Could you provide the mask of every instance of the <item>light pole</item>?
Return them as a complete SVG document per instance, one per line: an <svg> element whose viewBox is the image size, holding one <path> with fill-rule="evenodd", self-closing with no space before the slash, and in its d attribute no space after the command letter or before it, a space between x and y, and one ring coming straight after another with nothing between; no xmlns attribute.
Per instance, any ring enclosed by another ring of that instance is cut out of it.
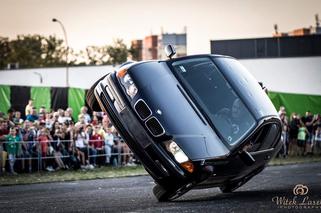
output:
<svg viewBox="0 0 321 213"><path fill-rule="evenodd" d="M61 27L63 31L65 39L66 47L66 52L65 56L66 64L66 86L69 87L69 66L68 62L69 48L68 42L67 35L65 28L61 21L55 18L54 19L53 17L52 22L58 22Z"/></svg>

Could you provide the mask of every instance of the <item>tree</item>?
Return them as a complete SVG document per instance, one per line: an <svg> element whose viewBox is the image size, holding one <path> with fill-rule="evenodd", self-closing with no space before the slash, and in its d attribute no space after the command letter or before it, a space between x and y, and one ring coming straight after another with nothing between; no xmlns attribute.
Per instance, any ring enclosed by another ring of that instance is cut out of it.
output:
<svg viewBox="0 0 321 213"><path fill-rule="evenodd" d="M137 40L134 42L132 42L130 47L129 52L130 55L132 60L137 61L143 60L142 59L142 40Z"/></svg>
<svg viewBox="0 0 321 213"><path fill-rule="evenodd" d="M18 63L20 68L30 68L40 66L42 65L42 40L41 36L37 35L29 35L25 36L21 35L18 35L16 39L9 42L9 52L7 60L8 60L7 63Z"/></svg>
<svg viewBox="0 0 321 213"><path fill-rule="evenodd" d="M139 59L140 55L140 51L137 47L133 46L131 46L129 50L129 54L131 55L132 60L138 61L140 58Z"/></svg>
<svg viewBox="0 0 321 213"><path fill-rule="evenodd" d="M106 46L99 47L97 46L90 46L86 48L86 54L88 61L89 65L103 65L108 64L109 58L108 52L107 51L108 47Z"/></svg>
<svg viewBox="0 0 321 213"><path fill-rule="evenodd" d="M7 66L9 50L9 39L5 37L0 37L0 69L5 68Z"/></svg>
<svg viewBox="0 0 321 213"><path fill-rule="evenodd" d="M9 41L9 39L7 38L0 37L0 69L5 69L8 64L15 63L19 64L19 68L27 68L44 67L63 66L67 63L65 57L67 50L62 41L64 40L58 39L54 36L45 37L40 35L18 35L16 39Z"/></svg>
<svg viewBox="0 0 321 213"><path fill-rule="evenodd" d="M69 66L82 65L100 65L111 64L113 65L120 64L126 61L129 54L129 51L124 43L122 39L116 39L112 45L100 46L88 46L85 51L76 52L70 48L67 49L62 39L59 39L54 36L49 36L47 37L35 34L37 35L18 35L16 39L10 40L4 37L0 37L0 69L6 69L8 64L19 64L19 68L55 67L64 66L66 65L66 54L68 54L68 62ZM133 55L136 53L132 52L130 53Z"/></svg>
<svg viewBox="0 0 321 213"><path fill-rule="evenodd" d="M122 39L116 39L112 45L107 46L107 52L109 56L109 58L108 63L114 65L123 63L127 61L128 54L128 50L126 45L124 44Z"/></svg>
<svg viewBox="0 0 321 213"><path fill-rule="evenodd" d="M66 59L67 49L63 43L63 39L58 39L54 36L50 36L47 38L43 37L43 46L42 50L43 54L42 55L44 60L43 62L43 66L51 67L56 66L65 66L66 64ZM73 64L75 62L71 61L73 62L69 62L69 64ZM69 50L69 54L72 53L72 50Z"/></svg>

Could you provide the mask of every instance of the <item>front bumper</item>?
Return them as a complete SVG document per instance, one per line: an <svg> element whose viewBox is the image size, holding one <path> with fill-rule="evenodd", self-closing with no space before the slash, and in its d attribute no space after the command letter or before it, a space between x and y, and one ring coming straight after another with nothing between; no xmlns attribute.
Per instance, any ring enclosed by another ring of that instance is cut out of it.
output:
<svg viewBox="0 0 321 213"><path fill-rule="evenodd" d="M190 175L179 166L169 155L157 141L155 141L146 128L140 123L136 114L128 101L121 92L122 91L114 73L111 73L98 83L95 89L95 95L101 107L109 116L109 117L116 128L122 136L130 148L139 158L150 175L160 184L164 181L187 182L190 177Z"/></svg>

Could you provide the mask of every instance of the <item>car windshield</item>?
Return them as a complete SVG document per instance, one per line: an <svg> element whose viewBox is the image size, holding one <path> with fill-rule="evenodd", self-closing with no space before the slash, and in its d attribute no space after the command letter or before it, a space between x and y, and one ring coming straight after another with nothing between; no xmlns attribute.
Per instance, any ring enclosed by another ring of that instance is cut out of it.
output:
<svg viewBox="0 0 321 213"><path fill-rule="evenodd" d="M254 118L235 91L226 80L217 67L210 58L204 57L200 57L198 58L186 59L173 62L171 65L175 74L183 85L185 89L196 103L205 116L218 132L218 133L228 144L233 145L240 141L255 125L255 120Z"/></svg>

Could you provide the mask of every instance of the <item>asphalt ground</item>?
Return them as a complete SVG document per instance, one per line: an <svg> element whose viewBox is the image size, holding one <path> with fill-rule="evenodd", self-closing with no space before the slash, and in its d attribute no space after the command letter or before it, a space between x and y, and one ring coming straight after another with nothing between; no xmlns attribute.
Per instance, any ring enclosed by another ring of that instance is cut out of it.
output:
<svg viewBox="0 0 321 213"><path fill-rule="evenodd" d="M218 188L195 190L189 192L178 199L171 202L159 203L153 195L152 190L154 183L151 177L145 176L68 182L37 184L26 185L4 186L0 186L0 212L321 212L321 163L311 163L309 164L304 164L280 166L273 166L266 168L263 172L256 176L249 182L232 193L222 194Z"/></svg>

